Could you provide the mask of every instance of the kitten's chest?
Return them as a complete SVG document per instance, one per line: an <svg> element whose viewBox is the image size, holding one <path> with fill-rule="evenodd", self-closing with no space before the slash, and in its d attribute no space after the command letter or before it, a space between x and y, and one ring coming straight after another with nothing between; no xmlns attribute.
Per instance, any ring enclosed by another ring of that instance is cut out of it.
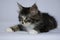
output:
<svg viewBox="0 0 60 40"><path fill-rule="evenodd" d="M22 16L22 18L23 20L19 22L28 30L30 30L34 29L35 25L34 23L33 25L31 20L33 19L25 19L28 17ZM29 20L30 20L30 22L25 22Z"/></svg>
<svg viewBox="0 0 60 40"><path fill-rule="evenodd" d="M34 29L35 25L34 24L26 23L25 24L21 24L27 29L25 30L30 30Z"/></svg>

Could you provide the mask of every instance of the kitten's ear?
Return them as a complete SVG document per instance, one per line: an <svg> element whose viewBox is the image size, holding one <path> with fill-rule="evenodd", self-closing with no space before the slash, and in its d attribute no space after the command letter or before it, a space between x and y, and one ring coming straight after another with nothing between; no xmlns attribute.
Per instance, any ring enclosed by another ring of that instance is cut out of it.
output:
<svg viewBox="0 0 60 40"><path fill-rule="evenodd" d="M30 9L30 12L34 15L38 13L38 9L35 3Z"/></svg>
<svg viewBox="0 0 60 40"><path fill-rule="evenodd" d="M30 8L37 9L37 5L35 4Z"/></svg>
<svg viewBox="0 0 60 40"><path fill-rule="evenodd" d="M17 4L20 10L24 9L23 8L23 6L18 3Z"/></svg>

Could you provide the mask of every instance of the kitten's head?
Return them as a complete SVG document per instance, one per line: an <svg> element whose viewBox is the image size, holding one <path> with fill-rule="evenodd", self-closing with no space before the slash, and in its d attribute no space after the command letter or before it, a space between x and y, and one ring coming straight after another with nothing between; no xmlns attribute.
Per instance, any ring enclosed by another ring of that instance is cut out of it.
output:
<svg viewBox="0 0 60 40"><path fill-rule="evenodd" d="M20 10L19 13L19 21L22 21L23 25L25 23L33 23L34 24L39 21L40 17L38 13L39 12L37 7L35 3L32 7L24 7L18 3L17 3Z"/></svg>

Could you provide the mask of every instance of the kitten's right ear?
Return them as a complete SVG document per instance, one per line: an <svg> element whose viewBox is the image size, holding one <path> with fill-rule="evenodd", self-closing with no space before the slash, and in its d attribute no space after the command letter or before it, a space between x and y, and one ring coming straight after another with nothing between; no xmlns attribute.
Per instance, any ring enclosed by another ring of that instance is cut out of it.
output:
<svg viewBox="0 0 60 40"><path fill-rule="evenodd" d="M23 8L23 6L18 3L17 4L20 10L24 9Z"/></svg>

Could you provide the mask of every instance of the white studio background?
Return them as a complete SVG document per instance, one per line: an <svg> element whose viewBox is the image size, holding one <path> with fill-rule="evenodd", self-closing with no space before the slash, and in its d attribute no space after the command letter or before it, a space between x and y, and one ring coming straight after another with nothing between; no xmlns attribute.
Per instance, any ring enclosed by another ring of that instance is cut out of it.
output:
<svg viewBox="0 0 60 40"><path fill-rule="evenodd" d="M17 2L18 2L25 7L29 7L33 5L35 3L36 3L38 7L41 12L47 12L51 15L55 17L59 25L60 25L60 0L0 0L0 31L4 29L5 26L5 28L19 23L18 18L18 9Z"/></svg>

